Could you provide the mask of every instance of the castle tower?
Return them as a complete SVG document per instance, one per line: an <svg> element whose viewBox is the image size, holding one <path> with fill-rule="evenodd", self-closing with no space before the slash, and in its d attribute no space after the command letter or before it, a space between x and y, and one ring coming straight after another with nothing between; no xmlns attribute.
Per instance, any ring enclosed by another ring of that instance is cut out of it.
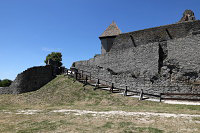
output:
<svg viewBox="0 0 200 133"><path fill-rule="evenodd" d="M101 41L101 54L106 54L104 53L109 52L113 44L114 40L115 39L117 35L121 34L121 31L120 30L114 21L113 20L112 24L109 25L107 29L103 32L99 38Z"/></svg>

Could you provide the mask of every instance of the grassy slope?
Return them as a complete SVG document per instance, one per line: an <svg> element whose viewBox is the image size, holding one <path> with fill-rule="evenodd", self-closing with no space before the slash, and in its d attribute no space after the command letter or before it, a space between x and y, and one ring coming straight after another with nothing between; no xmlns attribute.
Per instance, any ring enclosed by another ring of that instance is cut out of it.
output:
<svg viewBox="0 0 200 133"><path fill-rule="evenodd" d="M137 111L160 112L181 113L200 114L200 106L173 105L161 103L145 101L139 101L136 99L128 97L124 97L120 95L116 94L111 94L110 92L99 90L93 91L93 87L89 86L83 87L83 85L77 81L75 82L71 79L61 75L56 78L40 89L36 91L22 94L18 95L0 95L0 110L7 109L41 109L46 108L50 109L61 108L84 109L101 110L114 110Z"/></svg>
<svg viewBox="0 0 200 133"><path fill-rule="evenodd" d="M200 114L200 106L171 105L160 103L145 101L139 101L136 99L128 97L124 97L116 94L112 94L108 92L99 90L93 91L93 87L89 86L83 87L83 85L68 78L61 75L56 78L46 85L37 91L18 95L0 95L0 132L13 133L11 132L24 133L29 133L46 132L50 133L61 132L89 132L93 133L111 132L115 133L122 132L126 133L129 132L146 132L151 133L174 132L187 132L196 133L200 131L199 122L200 122L199 118L190 119L184 118L173 118L155 117L133 116L127 117L115 115L115 116L106 117L94 116L90 114L78 116L74 114L50 113L51 110L56 109L74 109L95 110L99 111L112 110L139 111L158 112L179 113ZM14 112L20 109L39 109L44 110L36 115L27 115L11 113L6 113L3 111Z"/></svg>

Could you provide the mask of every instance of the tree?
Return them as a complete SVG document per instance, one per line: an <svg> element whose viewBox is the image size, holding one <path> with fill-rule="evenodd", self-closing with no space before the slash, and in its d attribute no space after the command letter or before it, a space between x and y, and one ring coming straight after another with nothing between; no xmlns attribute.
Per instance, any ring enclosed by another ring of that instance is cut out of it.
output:
<svg viewBox="0 0 200 133"><path fill-rule="evenodd" d="M61 63L62 59L62 54L59 52L52 52L52 53L47 55L46 58L46 60L44 62L47 64L59 67L62 66L62 61Z"/></svg>
<svg viewBox="0 0 200 133"><path fill-rule="evenodd" d="M1 81L0 82L0 87L7 87L11 85L12 81L13 80L5 79Z"/></svg>

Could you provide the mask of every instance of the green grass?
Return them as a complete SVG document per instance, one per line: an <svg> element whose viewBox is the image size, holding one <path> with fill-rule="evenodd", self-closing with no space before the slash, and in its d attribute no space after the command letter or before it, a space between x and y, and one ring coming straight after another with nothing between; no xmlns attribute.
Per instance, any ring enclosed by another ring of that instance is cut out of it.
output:
<svg viewBox="0 0 200 133"><path fill-rule="evenodd" d="M101 127L104 128L112 128L113 123L111 122L107 122Z"/></svg>
<svg viewBox="0 0 200 133"><path fill-rule="evenodd" d="M132 122L126 122L122 121L124 122L119 122L118 127L119 129L123 128L123 132L125 133L140 132L156 133L161 133L164 131L156 128L150 127L143 127L135 126L136 124Z"/></svg>
<svg viewBox="0 0 200 133"><path fill-rule="evenodd" d="M200 106L196 106L190 105L191 106L183 105L173 105L161 103L146 101L138 101L138 99L127 97L122 96L117 94L111 94L110 92L99 90L94 91L92 86L87 86L83 87L83 84L73 80L67 77L61 75L56 78L40 89L36 91L17 95L0 95L0 110L5 110L28 109L43 109L45 106L45 109L66 108L87 109L98 110L96 111L102 110L106 111L111 110L137 111L160 112L181 113L200 114Z"/></svg>
<svg viewBox="0 0 200 133"><path fill-rule="evenodd" d="M192 120L197 121L199 121L200 123L200 117L193 117Z"/></svg>
<svg viewBox="0 0 200 133"><path fill-rule="evenodd" d="M43 120L45 121L38 122L30 123L30 125L28 125L26 129L20 130L19 129L18 133L28 133L37 132L43 130L48 130L49 131L54 130L58 127L56 126L60 126L58 124L54 122L55 123L49 122L51 121Z"/></svg>
<svg viewBox="0 0 200 133"><path fill-rule="evenodd" d="M144 133L144 132L147 133L145 132L150 133L162 133L165 131L156 128L148 127L131 127L133 128L128 128L123 130L124 133L135 133L133 132Z"/></svg>
<svg viewBox="0 0 200 133"><path fill-rule="evenodd" d="M139 101L138 99L127 97L101 90L93 90L93 87L88 85L83 88L83 84L61 75L56 78L37 91L16 95L0 95L0 132L6 132L10 133L15 132L22 133L53 132L122 132L126 133L137 132L154 133L171 132L175 132L181 128L186 132L200 132L199 123L200 119L197 117L192 118L192 123L190 120L182 118L169 118L153 117L147 118L139 116L109 116L99 117L88 114L77 116L73 114L55 113L50 113L51 110L60 109L78 109L82 110L105 111L117 110L128 111L151 112L180 113L195 114L200 114L200 106L177 105L173 105L147 101ZM39 109L43 111L35 115L30 115L14 114L18 110L26 110L28 109ZM12 114L6 113L3 111L14 112Z"/></svg>
<svg viewBox="0 0 200 133"><path fill-rule="evenodd" d="M134 123L130 122L120 122L119 125L120 128L122 128L132 125L134 125Z"/></svg>

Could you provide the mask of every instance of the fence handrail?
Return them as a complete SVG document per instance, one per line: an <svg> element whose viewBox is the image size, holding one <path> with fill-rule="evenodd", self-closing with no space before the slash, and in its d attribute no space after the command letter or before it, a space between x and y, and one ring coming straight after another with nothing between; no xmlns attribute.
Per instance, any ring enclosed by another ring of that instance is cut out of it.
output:
<svg viewBox="0 0 200 133"><path fill-rule="evenodd" d="M200 94L187 93L161 93L161 95L187 95L190 96L188 95L196 96L200 96Z"/></svg>

